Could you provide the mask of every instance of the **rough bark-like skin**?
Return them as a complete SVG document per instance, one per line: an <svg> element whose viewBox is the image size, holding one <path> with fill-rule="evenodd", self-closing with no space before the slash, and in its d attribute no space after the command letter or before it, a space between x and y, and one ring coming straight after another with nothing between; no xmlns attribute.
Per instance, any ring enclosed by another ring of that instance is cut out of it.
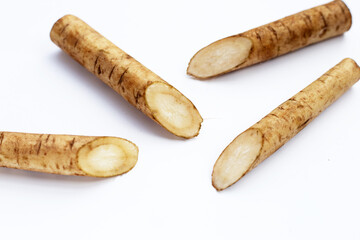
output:
<svg viewBox="0 0 360 240"><path fill-rule="evenodd" d="M306 10L265 25L259 27L240 34L228 37L228 38L245 37L251 39L253 46L247 60L234 68L217 75L219 75L272 59L276 57L296 50L309 45L315 43L340 35L349 30L352 24L352 17L350 12L345 3L339 0L336 0L329 3Z"/></svg>
<svg viewBox="0 0 360 240"><path fill-rule="evenodd" d="M130 103L144 113L149 117L161 125L155 118L153 114L147 105L145 98L145 90L153 83L158 82L165 83L172 88L168 83L133 58L104 37L80 19L71 15L66 15L57 21L54 25L50 33L51 40L74 59L122 96Z"/></svg>
<svg viewBox="0 0 360 240"><path fill-rule="evenodd" d="M342 61L304 89L279 106L261 120L239 135L230 143L220 156L214 166L213 177L213 186L220 191L230 186L236 182L277 150L300 131L324 110L336 100L354 84L360 79L360 68L354 60L347 58ZM249 151L252 145L246 145L247 141L251 142L254 141L254 144L260 144L260 146L254 146L258 151L252 156L250 156L251 160L247 159L236 159L236 161L248 164L249 166L238 172L238 165L234 165L234 162L229 162L226 166L221 165L225 153L231 157L237 154L235 149L242 149L243 145L239 145L237 139L242 139L242 144L246 147L241 151ZM229 168L237 172L238 176L232 177L231 181L220 179L224 177L217 178L223 173L221 171L229 171ZM256 138L247 140L253 136ZM246 138L241 137L246 136Z"/></svg>
<svg viewBox="0 0 360 240"><path fill-rule="evenodd" d="M20 169L34 171L50 173L66 175L87 175L77 165L77 151L83 146L101 137L83 136L60 135L42 134L19 133L7 132L0 132L0 167L4 167Z"/></svg>
<svg viewBox="0 0 360 240"><path fill-rule="evenodd" d="M129 102L145 113L153 119L152 113L148 111L145 103L144 94L146 87L155 82L166 82L148 69L125 52L116 46L80 19L71 15L66 15L57 21L52 28L50 35L52 41L83 66L120 94Z"/></svg>
<svg viewBox="0 0 360 240"><path fill-rule="evenodd" d="M263 135L263 146L259 155L249 170L249 171L255 167L272 154L300 131L324 110L336 100L360 79L360 69L354 60L348 58L342 61L304 89L282 104L250 128L259 130Z"/></svg>

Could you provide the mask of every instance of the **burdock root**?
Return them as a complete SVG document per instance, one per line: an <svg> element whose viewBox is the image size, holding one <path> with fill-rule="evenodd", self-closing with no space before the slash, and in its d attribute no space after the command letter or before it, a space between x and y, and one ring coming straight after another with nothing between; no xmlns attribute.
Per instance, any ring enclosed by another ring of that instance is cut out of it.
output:
<svg viewBox="0 0 360 240"><path fill-rule="evenodd" d="M84 22L75 16L67 15L57 21L52 28L50 35L52 41L74 59L122 96L130 103L170 132L178 136L186 138L191 138L198 135L202 120L200 115L193 103L172 86L133 58L97 32Z"/></svg>
<svg viewBox="0 0 360 240"><path fill-rule="evenodd" d="M190 61L187 71L188 74L200 79L206 79L265 61L301 48L342 34L350 29L352 22L351 13L345 4L341 1L337 0L284 18L237 35L231 36L217 41L205 47L196 53Z"/></svg>
<svg viewBox="0 0 360 240"><path fill-rule="evenodd" d="M212 182L214 187L218 190L223 190L236 182L268 157L283 145L300 131L325 109L337 99L360 79L360 67L351 59L345 59L331 69L321 77L275 109L258 122L244 132L237 136L226 148L215 163L212 176Z"/></svg>
<svg viewBox="0 0 360 240"><path fill-rule="evenodd" d="M135 166L138 156L138 149L136 145L125 139L113 137L100 137L84 136L62 135L39 134L4 132L0 132L0 167L14 168L19 169L42 172L66 175L75 175L99 177L109 177L119 175L128 172Z"/></svg>

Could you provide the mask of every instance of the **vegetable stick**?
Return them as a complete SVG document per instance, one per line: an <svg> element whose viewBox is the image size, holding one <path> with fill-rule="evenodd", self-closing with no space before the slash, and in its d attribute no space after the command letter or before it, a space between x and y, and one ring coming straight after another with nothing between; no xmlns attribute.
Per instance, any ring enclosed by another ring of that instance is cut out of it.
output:
<svg viewBox="0 0 360 240"><path fill-rule="evenodd" d="M115 45L97 32L84 22L75 16L67 15L57 21L52 28L50 35L52 41L74 59L125 98L130 103L156 122L175 135L186 138L191 138L197 136L201 125L202 119L198 111L190 100L183 95L176 89Z"/></svg>
<svg viewBox="0 0 360 240"><path fill-rule="evenodd" d="M114 137L101 137L85 136L63 135L41 134L20 133L8 132L0 132L0 167L14 168L19 169L66 175L75 175L99 177L109 177L126 173L134 167L137 161L138 155L138 149L136 145L127 140Z"/></svg>
<svg viewBox="0 0 360 240"><path fill-rule="evenodd" d="M212 175L212 185L219 191L224 189L232 185L272 154L300 131L316 117L321 112L325 109L337 99L354 84L360 79L360 68L353 59L344 59L321 77L275 109L261 120L235 138L226 148L215 163Z"/></svg>
<svg viewBox="0 0 360 240"><path fill-rule="evenodd" d="M342 34L350 29L352 22L351 14L344 2L337 0L326 4L312 8L259 27L240 34L228 37L217 41L205 47L196 53L190 61L187 70L188 74L200 79L206 79L249 66L277 57L298 49Z"/></svg>

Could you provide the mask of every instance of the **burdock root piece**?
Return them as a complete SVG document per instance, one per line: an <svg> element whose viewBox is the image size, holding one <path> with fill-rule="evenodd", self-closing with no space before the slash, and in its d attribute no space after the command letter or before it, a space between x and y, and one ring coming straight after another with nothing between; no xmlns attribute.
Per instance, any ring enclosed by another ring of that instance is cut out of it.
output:
<svg viewBox="0 0 360 240"><path fill-rule="evenodd" d="M84 136L62 135L38 134L5 132L0 132L0 167L14 168L19 169L49 173L67 175L75 175L99 177L109 177L119 175L130 171L136 164L138 157L138 149L136 145L125 139L113 137L102 137Z"/></svg>
<svg viewBox="0 0 360 240"><path fill-rule="evenodd" d="M83 66L121 95L130 103L170 132L178 136L186 138L191 138L197 136L201 125L202 119L198 111L190 100L183 95L176 89L112 43L93 29L88 25L77 17L70 15L66 15L57 21L52 28L50 35L52 41L63 50Z"/></svg>
<svg viewBox="0 0 360 240"><path fill-rule="evenodd" d="M217 41L205 47L196 53L190 61L187 71L188 74L200 79L206 79L265 61L301 48L342 34L350 29L352 22L351 14L344 2L337 0L284 18L237 35L231 36Z"/></svg>
<svg viewBox="0 0 360 240"><path fill-rule="evenodd" d="M345 59L334 67L317 80L312 83L294 96L282 104L258 122L235 138L226 148L215 163L212 176L212 182L214 187L218 190L223 190L236 182L277 150L300 131L316 117L321 112L336 100L354 84L360 79L360 67L351 59Z"/></svg>

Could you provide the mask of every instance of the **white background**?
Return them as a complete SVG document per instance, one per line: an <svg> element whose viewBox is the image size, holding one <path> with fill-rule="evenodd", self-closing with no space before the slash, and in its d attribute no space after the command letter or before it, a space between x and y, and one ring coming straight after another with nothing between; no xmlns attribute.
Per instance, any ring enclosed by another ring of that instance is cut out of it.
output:
<svg viewBox="0 0 360 240"><path fill-rule="evenodd" d="M360 82L356 85L283 147L236 184L223 192L216 192L211 185L212 167L221 152L233 138L327 71L345 57L351 57L360 63L360 1L354 0L346 1L353 14L353 25L351 30L343 36L332 39L258 65L207 81L196 80L186 75L187 63L194 53L206 45L223 37L229 36L326 2L322 0L285 1L277 0L168 1L153 0L49 1L13 1L1 2L0 15L0 65L1 69L0 84L1 131L114 136L126 138L137 144L140 150L138 163L134 169L125 175L108 179L96 179L88 177L63 176L0 168L0 239L254 239L360 239L360 159L359 155L360 111ZM204 119L200 135L192 140L184 140L173 136L130 105L111 89L69 57L50 41L49 33L54 21L68 13L76 15L174 86L194 102Z"/></svg>

